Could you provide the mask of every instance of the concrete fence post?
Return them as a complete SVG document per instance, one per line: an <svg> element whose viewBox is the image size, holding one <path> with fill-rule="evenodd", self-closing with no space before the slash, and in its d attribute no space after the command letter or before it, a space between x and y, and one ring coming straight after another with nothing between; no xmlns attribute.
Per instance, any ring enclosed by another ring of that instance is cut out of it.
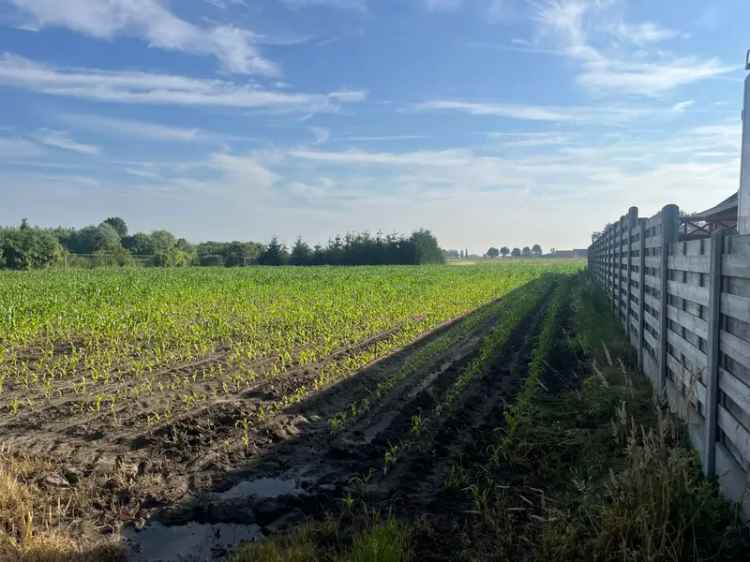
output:
<svg viewBox="0 0 750 562"><path fill-rule="evenodd" d="M667 317L669 256L671 244L677 240L679 235L679 210L676 205L671 204L664 207L661 212L661 227L662 241L659 259L660 301L659 321L660 325L658 360L658 383L657 390L660 398L664 397L667 368L667 339L668 321Z"/></svg>
<svg viewBox="0 0 750 562"><path fill-rule="evenodd" d="M705 418L705 447L704 470L707 476L715 476L715 462L717 435L717 413L719 398L719 371L720 355L719 351L721 298L722 284L722 261L724 241L724 230L718 230L711 235L710 248L709 299L707 310L708 335L707 348L707 370L704 382L706 387Z"/></svg>
<svg viewBox="0 0 750 562"><path fill-rule="evenodd" d="M628 212L627 231L627 249L626 286L627 290L626 303L626 331L630 344L632 340L631 334L632 330L631 323L632 283L633 261L632 241L633 233L638 221L638 211L637 207L631 207Z"/></svg>
<svg viewBox="0 0 750 562"><path fill-rule="evenodd" d="M645 320L644 316L645 312L645 257L646 219L639 219L638 223L639 239L639 313L638 348L637 347L639 368L643 371L644 367L644 348L643 344L644 340Z"/></svg>

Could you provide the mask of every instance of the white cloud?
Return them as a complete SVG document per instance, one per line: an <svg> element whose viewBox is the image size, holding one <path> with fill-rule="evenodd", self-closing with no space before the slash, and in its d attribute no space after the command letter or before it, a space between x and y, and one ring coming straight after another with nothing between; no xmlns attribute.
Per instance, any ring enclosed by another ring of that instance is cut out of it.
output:
<svg viewBox="0 0 750 562"><path fill-rule="evenodd" d="M216 57L229 72L268 75L277 75L279 71L276 65L263 57L254 44L255 36L252 32L232 26L199 27L174 15L161 0L10 0L18 9L32 18L31 24L41 28L49 26L62 27L100 39L112 39L118 35L133 36L148 42L151 47Z"/></svg>
<svg viewBox="0 0 750 562"><path fill-rule="evenodd" d="M366 100L368 92L363 90L349 90L347 91L338 91L328 94L328 97L332 100L342 103L353 103L362 102Z"/></svg>
<svg viewBox="0 0 750 562"><path fill-rule="evenodd" d="M694 58L681 58L665 63L628 63L612 61L599 65L591 65L579 75L579 82L585 87L594 91L607 91L616 93L637 94L644 96L651 96L661 94L687 84L713 77L735 70L734 67L724 66L716 59L701 60Z"/></svg>
<svg viewBox="0 0 750 562"><path fill-rule="evenodd" d="M45 129L38 132L33 138L40 143L52 147L87 155L97 155L100 151L99 147L92 145L78 142L71 138L67 132L61 131L47 130Z"/></svg>
<svg viewBox="0 0 750 562"><path fill-rule="evenodd" d="M205 2L219 9L224 10L228 9L231 6L243 6L247 7L247 3L243 0L205 0Z"/></svg>
<svg viewBox="0 0 750 562"><path fill-rule="evenodd" d="M367 0L280 0L283 4L292 9L297 9L320 6L346 10L350 10L360 12L367 12Z"/></svg>
<svg viewBox="0 0 750 562"><path fill-rule="evenodd" d="M693 100L686 100L674 104L672 107L672 111L679 113L683 113L690 107L694 105L695 101Z"/></svg>
<svg viewBox="0 0 750 562"><path fill-rule="evenodd" d="M67 114L61 116L61 119L71 126L96 130L104 130L122 136L131 136L169 141L194 142L200 133L199 129L192 129L168 126L144 121L123 119L84 114Z"/></svg>
<svg viewBox="0 0 750 562"><path fill-rule="evenodd" d="M175 75L127 71L109 71L97 69L61 69L42 64L11 54L0 55L0 83L51 95L73 97L97 101L138 104L218 106L318 112L335 110L340 104L363 100L367 92L335 92L329 95L280 92L246 86L223 80L207 80Z"/></svg>
<svg viewBox="0 0 750 562"><path fill-rule="evenodd" d="M569 144L573 142L573 138L569 135L553 132L535 132L531 133L509 132L489 132L486 136L501 140L503 145L508 148L554 146Z"/></svg>
<svg viewBox="0 0 750 562"><path fill-rule="evenodd" d="M417 110L451 110L468 113L473 115L505 117L513 119L539 121L562 121L574 118L570 113L547 107L497 103L490 103L472 102L457 100L432 100L417 105Z"/></svg>
<svg viewBox="0 0 750 562"><path fill-rule="evenodd" d="M477 102L458 100L433 100L421 103L416 106L417 111L436 110L447 110L460 112L478 116L492 116L518 120L559 122L578 121L591 121L599 123L622 123L653 112L653 108L632 105L628 106L613 105L601 106L540 106L500 103Z"/></svg>
<svg viewBox="0 0 750 562"><path fill-rule="evenodd" d="M633 25L622 23L614 26L607 18L606 9L616 3L608 0L591 2L581 0L548 0L537 7L537 19L544 37L552 35L564 54L580 63L582 67L578 77L579 83L590 91L598 93L631 94L646 96L658 95L684 85L730 72L736 68L724 65L717 59L700 59L693 57L662 59L651 62L635 61L606 53L603 49L593 45L588 28L627 31L632 33L631 39L646 43L664 39L670 31L647 22Z"/></svg>
<svg viewBox="0 0 750 562"><path fill-rule="evenodd" d="M661 26L652 22L645 22L637 24L628 24L624 22L619 22L608 27L608 30L616 37L622 41L629 42L639 46L666 41L681 36L678 32Z"/></svg>

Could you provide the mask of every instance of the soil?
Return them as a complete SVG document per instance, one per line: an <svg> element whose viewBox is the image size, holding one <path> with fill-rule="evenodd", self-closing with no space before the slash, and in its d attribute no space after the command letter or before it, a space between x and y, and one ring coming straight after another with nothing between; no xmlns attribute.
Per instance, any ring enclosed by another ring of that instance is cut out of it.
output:
<svg viewBox="0 0 750 562"><path fill-rule="evenodd" d="M256 418L272 401L310 383L325 364L290 370L233 396L201 401L172 421L143 430L143 417L159 405L158 395L119 406L116 421L111 412L81 412L74 398L52 400L43 408L0 421L0 433L7 448L56 460L58 473L40 476L42 487L74 487L83 480L96 482L89 492L96 495L87 523L101 534L122 532L133 560L215 560L239 541L279 532L307 518L342 509L344 498L404 514L433 514L448 529L456 527L458 516L471 508L460 498L444 491L450 468L481 445L482 436L503 425L503 409L521 385L546 302L519 325L487 374L472 381L449 416L430 416L453 381L478 352L481 339L489 333L502 307L502 301L471 330L464 329L468 316L449 322L404 348L369 365L337 384L314 392L299 403L263 418L262 425L252 427L249 443L243 443L243 420ZM332 431L329 420L369 396L374 388L426 346L440 338L456 338L452 345L430 357L415 374L404 379L365 412L348 417L340 431ZM384 454L412 431L415 416L435 420L420 438L420 446L406 450L388 470L384 470ZM365 349L392 335L392 330L338 352L339 356ZM219 352L200 363L179 367L186 376L209 363L221 364L227 353ZM419 560L442 560L438 554L425 551ZM195 386L205 392L205 382Z"/></svg>

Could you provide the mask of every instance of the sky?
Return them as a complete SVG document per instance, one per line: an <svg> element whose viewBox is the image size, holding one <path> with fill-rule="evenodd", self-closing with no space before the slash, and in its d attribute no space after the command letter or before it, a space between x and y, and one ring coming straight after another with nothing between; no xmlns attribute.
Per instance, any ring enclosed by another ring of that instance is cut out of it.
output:
<svg viewBox="0 0 750 562"><path fill-rule="evenodd" d="M670 202L689 212L706 209L739 189L742 95L750 2L690 0L135 0L0 0L0 224L16 224L26 216L33 225L83 227L113 215L124 217L134 232L165 228L191 240L268 240L275 235L290 245L299 235L315 244L345 232L406 233L428 227L444 247L483 252L490 246L587 247L592 232L619 218L632 204L648 217Z"/></svg>

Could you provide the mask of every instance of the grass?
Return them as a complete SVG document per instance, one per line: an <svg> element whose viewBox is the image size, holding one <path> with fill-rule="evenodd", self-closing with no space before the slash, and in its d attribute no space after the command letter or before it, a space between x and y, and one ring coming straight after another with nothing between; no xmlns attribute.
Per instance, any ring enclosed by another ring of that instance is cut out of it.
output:
<svg viewBox="0 0 750 562"><path fill-rule="evenodd" d="M466 559L480 559L479 553L493 547L502 559L610 561L690 561L747 559L749 543L740 526L737 510L721 499L716 482L703 478L697 455L688 445L684 427L675 417L654 407L650 383L633 368L633 357L627 341L601 294L581 275L575 297L569 302L570 312L557 339L558 348L547 356L542 388L529 396L522 393L523 407L516 409L512 433L507 433L503 445L512 451L490 471L477 476L479 491L473 490L476 507L483 513L466 547L471 552ZM499 492L496 488L500 477L507 486ZM540 346L546 345L543 332Z"/></svg>
<svg viewBox="0 0 750 562"><path fill-rule="evenodd" d="M63 522L81 518L93 496L88 494L86 483L75 491L69 488L57 489L43 486L45 477L56 474L57 467L50 461L37 456L13 455L1 449L0 454L0 560L24 562L119 562L124 560L121 550L115 545L103 544L100 537L84 538L79 527L75 532Z"/></svg>
<svg viewBox="0 0 750 562"><path fill-rule="evenodd" d="M321 523L305 526L291 534L276 537L264 542L244 545L230 558L230 562L406 562L410 560L409 529L392 516L383 519L376 515L367 515L355 521L354 528L362 527L353 534L340 531L339 526L341 522L331 519Z"/></svg>

